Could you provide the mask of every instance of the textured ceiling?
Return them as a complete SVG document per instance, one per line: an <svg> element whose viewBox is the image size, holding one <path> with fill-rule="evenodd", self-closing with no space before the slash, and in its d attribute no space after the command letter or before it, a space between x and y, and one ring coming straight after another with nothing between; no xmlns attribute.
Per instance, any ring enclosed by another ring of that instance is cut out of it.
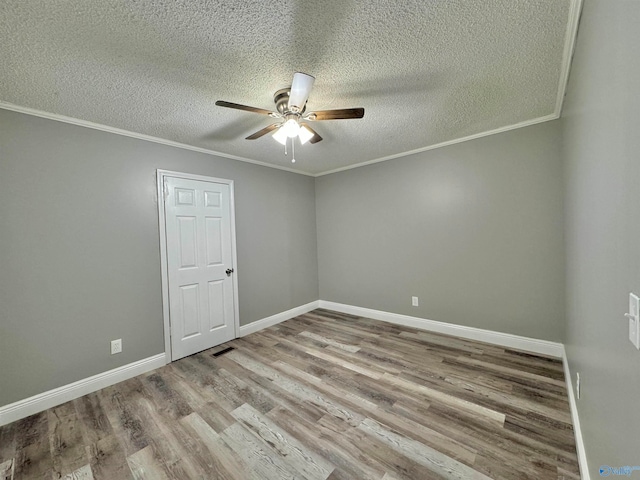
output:
<svg viewBox="0 0 640 480"><path fill-rule="evenodd" d="M0 4L0 102L69 117L312 174L335 170L557 115L564 86L568 57L566 51L574 36L572 16L578 0L377 0L368 2L349 0L208 1L204 0L3 0ZM365 119L316 122L312 125L325 140L296 148L296 163L284 156L283 147L268 136L249 142L244 137L273 122L269 117L214 106L219 99L273 110L273 92L289 85L295 70L317 77L306 110L365 107Z"/></svg>

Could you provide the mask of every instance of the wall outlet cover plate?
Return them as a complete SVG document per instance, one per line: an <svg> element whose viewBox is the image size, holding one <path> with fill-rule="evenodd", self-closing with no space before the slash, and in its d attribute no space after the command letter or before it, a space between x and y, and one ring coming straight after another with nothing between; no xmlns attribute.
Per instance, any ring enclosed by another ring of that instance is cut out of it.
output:
<svg viewBox="0 0 640 480"><path fill-rule="evenodd" d="M122 339L118 339L116 340L111 341L111 355L115 354L123 352L122 351Z"/></svg>
<svg viewBox="0 0 640 480"><path fill-rule="evenodd" d="M640 300L638 296L630 292L629 297L629 312L630 316L628 320L629 322L629 340L633 343L636 348L640 350Z"/></svg>
<svg viewBox="0 0 640 480"><path fill-rule="evenodd" d="M640 343L638 333L638 327L636 319L632 318L628 318L629 324L629 339L634 345L637 349L640 349Z"/></svg>
<svg viewBox="0 0 640 480"><path fill-rule="evenodd" d="M636 295L634 293L630 293L629 296L629 313L637 317L640 315L640 298Z"/></svg>

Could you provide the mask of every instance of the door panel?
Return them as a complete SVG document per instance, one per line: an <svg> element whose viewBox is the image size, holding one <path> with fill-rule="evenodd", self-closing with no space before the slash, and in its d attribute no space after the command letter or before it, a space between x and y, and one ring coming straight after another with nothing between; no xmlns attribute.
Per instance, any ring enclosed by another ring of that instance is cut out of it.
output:
<svg viewBox="0 0 640 480"><path fill-rule="evenodd" d="M222 263L223 257L223 253L222 249L223 245L222 236L222 219L215 217L207 217L205 220L206 226L207 266L218 265Z"/></svg>
<svg viewBox="0 0 640 480"><path fill-rule="evenodd" d="M199 284L180 286L180 308L178 311L179 315L175 320L176 327L180 328L178 335L182 340L195 336L200 335L199 304Z"/></svg>
<svg viewBox="0 0 640 480"><path fill-rule="evenodd" d="M209 284L209 307L210 311L208 317L210 321L209 328L210 331L216 328L223 327L226 323L224 307L224 291L225 287L223 281L211 281Z"/></svg>
<svg viewBox="0 0 640 480"><path fill-rule="evenodd" d="M191 217L181 216L176 218L178 225L178 230L179 234L178 239L180 255L180 268L191 268L196 267L197 250L196 241L196 217Z"/></svg>
<svg viewBox="0 0 640 480"><path fill-rule="evenodd" d="M233 278L224 272L228 269L234 269L231 227L231 202L230 185L223 183L218 183L172 177L165 177L165 214L169 302L172 361L228 341L235 337L234 286Z"/></svg>

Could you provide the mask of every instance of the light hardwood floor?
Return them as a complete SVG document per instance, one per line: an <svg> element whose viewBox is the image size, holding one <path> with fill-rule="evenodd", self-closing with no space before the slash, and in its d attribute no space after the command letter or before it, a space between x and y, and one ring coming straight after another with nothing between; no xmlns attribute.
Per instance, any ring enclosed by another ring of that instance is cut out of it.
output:
<svg viewBox="0 0 640 480"><path fill-rule="evenodd" d="M323 310L318 310L180 361L0 428L0 480L54 478L93 479L344 479L579 479L573 430L560 360ZM227 347L235 348L218 356L212 355Z"/></svg>

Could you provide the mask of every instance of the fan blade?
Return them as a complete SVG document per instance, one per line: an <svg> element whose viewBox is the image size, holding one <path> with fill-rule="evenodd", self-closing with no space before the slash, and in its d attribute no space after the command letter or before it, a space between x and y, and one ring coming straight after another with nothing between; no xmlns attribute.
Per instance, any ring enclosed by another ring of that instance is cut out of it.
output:
<svg viewBox="0 0 640 480"><path fill-rule="evenodd" d="M248 140L253 140L259 138L268 133L280 127L282 123L274 123L262 129L247 137L245 138Z"/></svg>
<svg viewBox="0 0 640 480"><path fill-rule="evenodd" d="M306 103L315 79L314 77L297 71L294 75L289 98L289 109L294 110L293 106L297 108L298 113L302 111Z"/></svg>
<svg viewBox="0 0 640 480"><path fill-rule="evenodd" d="M312 133L313 133L313 137L309 140L309 143L314 144L322 140L323 138L313 129L308 125L310 124L304 123L306 124L301 124Z"/></svg>
<svg viewBox="0 0 640 480"><path fill-rule="evenodd" d="M349 109L343 109L327 110L311 112L311 113L304 117L310 120L320 121L323 120L350 119L358 119L364 117L364 108L351 108Z"/></svg>
<svg viewBox="0 0 640 480"><path fill-rule="evenodd" d="M231 108L241 110L262 114L269 115L274 112L264 109L234 103L220 100L215 102L215 105L223 107Z"/></svg>

